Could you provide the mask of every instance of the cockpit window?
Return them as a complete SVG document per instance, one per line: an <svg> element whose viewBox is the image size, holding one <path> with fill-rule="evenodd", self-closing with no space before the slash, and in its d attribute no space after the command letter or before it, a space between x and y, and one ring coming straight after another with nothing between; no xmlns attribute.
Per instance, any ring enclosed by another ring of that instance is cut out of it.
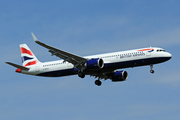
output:
<svg viewBox="0 0 180 120"><path fill-rule="evenodd" d="M158 49L157 52L166 52L166 51L162 49Z"/></svg>

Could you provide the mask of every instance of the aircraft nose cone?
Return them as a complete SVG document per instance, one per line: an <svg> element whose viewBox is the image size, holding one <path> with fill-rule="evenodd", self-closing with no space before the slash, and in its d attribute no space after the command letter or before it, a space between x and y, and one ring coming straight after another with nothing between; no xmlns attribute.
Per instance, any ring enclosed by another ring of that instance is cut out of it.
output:
<svg viewBox="0 0 180 120"><path fill-rule="evenodd" d="M172 58L172 55L169 53L167 53L163 56L167 57L168 60Z"/></svg>

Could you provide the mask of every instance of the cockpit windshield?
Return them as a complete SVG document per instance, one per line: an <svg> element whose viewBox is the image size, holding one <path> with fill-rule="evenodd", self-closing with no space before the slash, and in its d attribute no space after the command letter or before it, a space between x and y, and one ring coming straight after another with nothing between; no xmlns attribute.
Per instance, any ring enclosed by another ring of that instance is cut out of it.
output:
<svg viewBox="0 0 180 120"><path fill-rule="evenodd" d="M166 52L166 51L162 49L158 49L157 52Z"/></svg>

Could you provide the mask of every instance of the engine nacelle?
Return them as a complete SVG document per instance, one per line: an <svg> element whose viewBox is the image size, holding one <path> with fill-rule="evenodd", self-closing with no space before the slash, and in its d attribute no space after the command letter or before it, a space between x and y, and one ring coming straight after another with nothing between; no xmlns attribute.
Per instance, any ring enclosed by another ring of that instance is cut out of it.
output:
<svg viewBox="0 0 180 120"><path fill-rule="evenodd" d="M117 71L113 73L111 77L112 82L125 81L128 77L128 73L125 71Z"/></svg>
<svg viewBox="0 0 180 120"><path fill-rule="evenodd" d="M98 58L94 59L88 60L85 64L86 69L91 70L96 70L100 69L104 67L104 62L101 58Z"/></svg>

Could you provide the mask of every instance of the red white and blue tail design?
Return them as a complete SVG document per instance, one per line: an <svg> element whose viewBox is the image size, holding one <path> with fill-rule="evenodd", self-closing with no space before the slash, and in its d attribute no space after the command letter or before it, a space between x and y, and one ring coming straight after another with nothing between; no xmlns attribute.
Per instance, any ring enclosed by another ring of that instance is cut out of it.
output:
<svg viewBox="0 0 180 120"><path fill-rule="evenodd" d="M24 67L28 66L35 65L38 63L39 63L39 61L29 48L26 44L20 44L20 49L21 53L22 63Z"/></svg>

